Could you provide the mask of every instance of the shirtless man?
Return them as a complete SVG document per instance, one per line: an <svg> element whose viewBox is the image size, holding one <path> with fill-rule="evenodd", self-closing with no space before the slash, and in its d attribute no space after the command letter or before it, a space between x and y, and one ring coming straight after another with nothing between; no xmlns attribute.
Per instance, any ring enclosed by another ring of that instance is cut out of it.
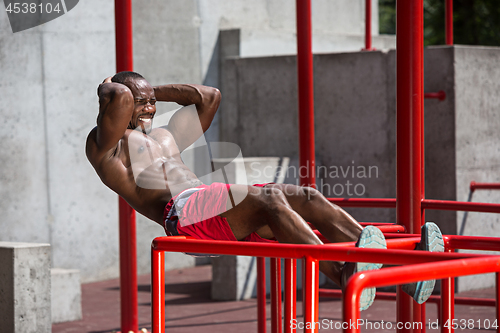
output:
<svg viewBox="0 0 500 333"><path fill-rule="evenodd" d="M221 100L220 92L214 88L199 85L183 84L162 85L153 87L139 74L131 72L122 72L104 80L98 87L99 113L96 126L89 134L86 145L86 154L103 183L125 199L135 210L163 226L169 235L187 235L203 239L258 241L265 242L274 239L282 243L323 244L305 221L311 222L330 242L346 242L358 240L358 245L368 244L372 247L385 247L385 240L379 229L372 227L363 229L351 216L339 207L332 204L315 189L284 184L271 184L255 186L220 184L204 185L193 172L188 169L181 159L180 153L194 142L209 128ZM342 287L352 271L379 268L380 264L368 266L351 265L349 269L343 269L343 263L323 261L319 265L321 271L337 284ZM184 106L172 116L167 126L156 128L152 126L157 101L177 103ZM374 290L365 295L367 299L361 307L366 308L373 302Z"/></svg>

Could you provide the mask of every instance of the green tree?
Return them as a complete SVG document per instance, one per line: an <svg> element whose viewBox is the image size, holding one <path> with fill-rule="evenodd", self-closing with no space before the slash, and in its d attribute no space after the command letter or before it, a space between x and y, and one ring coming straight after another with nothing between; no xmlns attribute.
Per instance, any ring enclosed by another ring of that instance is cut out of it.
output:
<svg viewBox="0 0 500 333"><path fill-rule="evenodd" d="M453 16L454 22L454 44L477 45L500 46L500 5L498 0L454 0L453 4L454 10ZM445 0L424 0L424 45L441 45L445 43ZM379 31L383 34L394 34L396 23L396 0L379 0Z"/></svg>

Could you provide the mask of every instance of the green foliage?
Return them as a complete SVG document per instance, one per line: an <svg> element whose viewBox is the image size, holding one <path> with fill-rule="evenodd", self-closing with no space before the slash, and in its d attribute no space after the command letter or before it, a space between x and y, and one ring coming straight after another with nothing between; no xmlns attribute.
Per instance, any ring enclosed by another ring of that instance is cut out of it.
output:
<svg viewBox="0 0 500 333"><path fill-rule="evenodd" d="M498 0L454 0L453 4L454 10L454 44L477 45L500 46L500 4ZM445 0L424 0L424 45L441 45L445 43ZM379 0L379 30L381 34L394 34L396 25L396 0Z"/></svg>

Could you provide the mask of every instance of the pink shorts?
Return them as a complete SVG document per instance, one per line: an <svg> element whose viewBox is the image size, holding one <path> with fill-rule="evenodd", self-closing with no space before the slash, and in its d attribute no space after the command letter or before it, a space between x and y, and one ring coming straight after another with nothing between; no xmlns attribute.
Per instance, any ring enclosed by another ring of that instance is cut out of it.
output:
<svg viewBox="0 0 500 333"><path fill-rule="evenodd" d="M224 240L237 241L225 217L219 216L226 211L226 206L228 198L230 185L222 183L214 183L210 185L201 185L195 188L200 189L189 196L182 208L178 212L178 222L176 227L178 235L190 236L197 239L212 240ZM275 240L265 239L253 232L241 241L260 242L276 242ZM182 193L172 198L166 206L164 214L164 221L166 221L177 197L183 194ZM263 187L268 184L256 184L255 187ZM168 235L171 233L166 230Z"/></svg>

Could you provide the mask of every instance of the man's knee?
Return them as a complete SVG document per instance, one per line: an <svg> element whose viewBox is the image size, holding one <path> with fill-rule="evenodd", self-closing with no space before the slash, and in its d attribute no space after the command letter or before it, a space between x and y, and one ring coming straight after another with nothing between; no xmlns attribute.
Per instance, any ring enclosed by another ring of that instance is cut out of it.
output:
<svg viewBox="0 0 500 333"><path fill-rule="evenodd" d="M304 187L300 187L300 193L301 197L307 201L322 199L324 198L322 194L316 189L312 187L306 187L308 186Z"/></svg>
<svg viewBox="0 0 500 333"><path fill-rule="evenodd" d="M281 190L277 188L270 187L268 188L262 188L261 192L260 192L258 200L260 201L261 207L264 212L272 214L276 214L280 210L289 205L288 204L285 194Z"/></svg>

